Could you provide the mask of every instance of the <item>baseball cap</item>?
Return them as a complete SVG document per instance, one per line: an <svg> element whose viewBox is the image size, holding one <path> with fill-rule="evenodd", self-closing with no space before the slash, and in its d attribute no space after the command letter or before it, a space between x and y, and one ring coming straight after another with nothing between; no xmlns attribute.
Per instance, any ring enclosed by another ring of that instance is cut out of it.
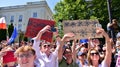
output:
<svg viewBox="0 0 120 67"><path fill-rule="evenodd" d="M85 55L85 53L80 51L79 51L77 55L78 56Z"/></svg>

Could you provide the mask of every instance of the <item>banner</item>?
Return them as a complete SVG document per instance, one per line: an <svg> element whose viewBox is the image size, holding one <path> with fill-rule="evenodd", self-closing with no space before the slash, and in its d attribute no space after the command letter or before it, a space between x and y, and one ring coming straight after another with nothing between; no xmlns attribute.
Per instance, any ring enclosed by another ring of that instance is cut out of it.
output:
<svg viewBox="0 0 120 67"><path fill-rule="evenodd" d="M0 29L6 29L7 28L6 25L5 17L1 17L3 18L0 18Z"/></svg>
<svg viewBox="0 0 120 67"><path fill-rule="evenodd" d="M103 36L97 35L96 34L96 24L100 23L99 22L98 20L69 20L61 22L63 23L63 27L64 33L73 32L75 34L75 38L78 39L83 39L91 37L92 38L100 38Z"/></svg>
<svg viewBox="0 0 120 67"><path fill-rule="evenodd" d="M34 18L30 18L28 24L27 29L25 35L27 37L28 37L32 38L36 36L41 29L47 25L51 25L49 26L53 27L55 23L55 21L48 20L38 19ZM47 40L45 41L51 42L52 41L53 33L51 32L46 32L42 35L41 39L43 40Z"/></svg>
<svg viewBox="0 0 120 67"><path fill-rule="evenodd" d="M18 32L16 28L17 27L15 27L13 32L9 40L8 39L8 44L10 44L14 41L18 34Z"/></svg>

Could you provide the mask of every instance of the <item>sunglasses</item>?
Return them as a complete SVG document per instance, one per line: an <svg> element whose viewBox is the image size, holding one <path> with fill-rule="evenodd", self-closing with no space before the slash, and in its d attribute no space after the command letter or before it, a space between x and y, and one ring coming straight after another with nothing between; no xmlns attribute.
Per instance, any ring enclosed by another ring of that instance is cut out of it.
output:
<svg viewBox="0 0 120 67"><path fill-rule="evenodd" d="M42 47L46 48L51 46L50 45L45 45Z"/></svg>
<svg viewBox="0 0 120 67"><path fill-rule="evenodd" d="M18 55L19 58L23 58L24 57L28 58L32 56L34 54L30 53L25 53L27 54L22 54Z"/></svg>
<svg viewBox="0 0 120 67"><path fill-rule="evenodd" d="M93 53L90 53L90 55L94 56L95 55L99 55L99 53L97 52Z"/></svg>

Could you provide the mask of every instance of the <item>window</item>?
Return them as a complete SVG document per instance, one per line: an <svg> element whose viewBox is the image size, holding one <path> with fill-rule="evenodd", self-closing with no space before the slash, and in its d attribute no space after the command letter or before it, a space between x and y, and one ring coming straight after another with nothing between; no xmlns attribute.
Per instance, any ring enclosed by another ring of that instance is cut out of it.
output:
<svg viewBox="0 0 120 67"><path fill-rule="evenodd" d="M17 21L22 22L23 16L24 15L19 15L19 20Z"/></svg>
<svg viewBox="0 0 120 67"><path fill-rule="evenodd" d="M10 22L14 22L14 16L11 16Z"/></svg>
<svg viewBox="0 0 120 67"><path fill-rule="evenodd" d="M6 16L2 16L5 18L6 24L7 22L7 17Z"/></svg>
<svg viewBox="0 0 120 67"><path fill-rule="evenodd" d="M3 16L5 19L6 21L7 17L5 16Z"/></svg>
<svg viewBox="0 0 120 67"><path fill-rule="evenodd" d="M33 18L34 16L36 19L37 15L37 12L34 12L33 14Z"/></svg>
<svg viewBox="0 0 120 67"><path fill-rule="evenodd" d="M18 24L18 30L21 30L22 28L22 24Z"/></svg>

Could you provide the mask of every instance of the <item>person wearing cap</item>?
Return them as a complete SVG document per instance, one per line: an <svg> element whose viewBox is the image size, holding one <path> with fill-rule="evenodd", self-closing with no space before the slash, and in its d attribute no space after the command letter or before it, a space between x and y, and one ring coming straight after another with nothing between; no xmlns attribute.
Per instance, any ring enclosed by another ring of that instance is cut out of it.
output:
<svg viewBox="0 0 120 67"><path fill-rule="evenodd" d="M77 54L77 58L76 62L79 66L80 67L84 67L88 65L88 63L86 59L86 55L85 57L86 53L79 51Z"/></svg>
<svg viewBox="0 0 120 67"><path fill-rule="evenodd" d="M36 56L36 52L35 51L31 46L26 45L24 46L19 47L15 52L15 55L17 59L18 66L16 67L40 67L40 65L35 63Z"/></svg>

